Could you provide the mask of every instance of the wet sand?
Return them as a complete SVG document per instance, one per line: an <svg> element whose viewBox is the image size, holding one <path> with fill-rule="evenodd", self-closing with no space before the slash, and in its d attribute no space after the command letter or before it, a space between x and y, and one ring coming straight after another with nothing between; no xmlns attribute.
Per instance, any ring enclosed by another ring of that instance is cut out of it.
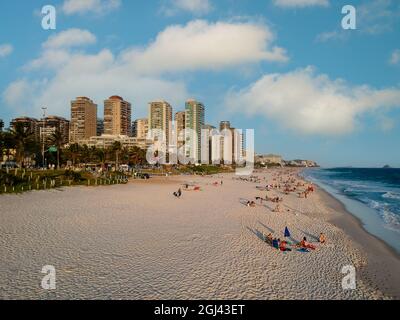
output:
<svg viewBox="0 0 400 320"><path fill-rule="evenodd" d="M390 247L380 239L369 233L363 228L362 223L359 219L348 212L342 203L320 188L317 188L325 204L336 212L336 216L331 218L330 222L335 225L344 230L349 237L359 246L359 249L366 253L368 262L366 266L362 268L361 275L365 280L370 282L371 286L378 288L388 295L400 300L400 258L396 251Z"/></svg>

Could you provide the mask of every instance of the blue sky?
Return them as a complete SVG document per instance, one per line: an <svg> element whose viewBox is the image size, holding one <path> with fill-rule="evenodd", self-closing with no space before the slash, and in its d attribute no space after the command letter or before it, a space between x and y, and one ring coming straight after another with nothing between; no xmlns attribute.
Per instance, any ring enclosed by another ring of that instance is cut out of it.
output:
<svg viewBox="0 0 400 320"><path fill-rule="evenodd" d="M173 105L174 111L182 110L186 98L195 98L206 104L206 121L216 126L220 120L230 120L236 128L255 128L257 152L282 154L287 159L298 158L313 159L325 166L381 166L387 164L400 167L400 2L395 0L353 0L348 1L318 0L159 0L151 1L105 0L10 1L4 0L0 14L0 117L7 122L13 117L23 115L40 116L40 106L47 105L49 113L69 117L69 101L76 96L87 95L99 104L99 117L102 112L102 100L114 94L121 95L133 104L133 118L147 116L147 101L164 98ZM57 30L42 30L40 9L47 4L57 7ZM357 30L342 30L342 7L351 3L357 10Z"/></svg>

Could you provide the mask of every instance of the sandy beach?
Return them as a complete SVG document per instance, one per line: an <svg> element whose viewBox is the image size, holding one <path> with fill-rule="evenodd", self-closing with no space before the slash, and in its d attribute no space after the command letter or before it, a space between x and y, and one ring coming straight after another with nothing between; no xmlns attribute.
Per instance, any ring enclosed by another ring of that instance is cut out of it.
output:
<svg viewBox="0 0 400 320"><path fill-rule="evenodd" d="M382 242L364 231L359 222L348 213L340 203L318 188L305 199L299 198L296 191L287 195L278 190L269 191L267 195L283 197L282 212L273 212L275 203L255 201L255 197L265 197L267 191L260 191L256 187L272 182L275 175L287 178L288 174L295 175L299 172L277 169L254 173L263 181L259 183L237 180L233 173L209 177L189 176L158 178L147 181L134 181L128 184L103 187L78 187L0 196L0 299L260 299L387 299L400 297L399 257ZM271 233L282 239L285 226L290 229L293 242L300 241L304 236L318 248L313 252L280 252L264 242L263 235ZM57 289L53 291L43 290L40 285L43 275L40 271L45 264L56 267ZM353 290L342 290L342 266L353 265L357 273L357 288ZM171 194L185 183L199 186L202 191L183 191L180 199ZM317 237L322 231L327 237L327 244L317 244ZM257 203L254 208L244 205L250 199ZM222 180L224 185L212 185Z"/></svg>

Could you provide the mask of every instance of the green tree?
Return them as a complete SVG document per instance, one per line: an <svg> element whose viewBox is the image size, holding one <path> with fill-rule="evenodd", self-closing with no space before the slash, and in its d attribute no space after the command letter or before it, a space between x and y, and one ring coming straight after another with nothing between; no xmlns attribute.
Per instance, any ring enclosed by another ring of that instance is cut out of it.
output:
<svg viewBox="0 0 400 320"><path fill-rule="evenodd" d="M118 170L119 162L119 157L123 148L122 149L122 145L119 141L115 141L117 142L114 142L111 148L111 149L115 154L115 160L116 170Z"/></svg>
<svg viewBox="0 0 400 320"><path fill-rule="evenodd" d="M66 157L72 161L73 166L75 166L76 163L81 154L82 149L81 148L77 143L69 145L69 147L65 150L66 154Z"/></svg>
<svg viewBox="0 0 400 320"><path fill-rule="evenodd" d="M16 161L21 168L24 164L25 157L29 155L30 151L34 148L35 141L34 140L34 135L32 131L21 123L17 123L10 131L11 135L11 146L15 149L16 153Z"/></svg>
<svg viewBox="0 0 400 320"><path fill-rule="evenodd" d="M134 165L142 165L146 163L146 151L140 148L135 146L136 147L131 148L129 152L130 163L131 163Z"/></svg>

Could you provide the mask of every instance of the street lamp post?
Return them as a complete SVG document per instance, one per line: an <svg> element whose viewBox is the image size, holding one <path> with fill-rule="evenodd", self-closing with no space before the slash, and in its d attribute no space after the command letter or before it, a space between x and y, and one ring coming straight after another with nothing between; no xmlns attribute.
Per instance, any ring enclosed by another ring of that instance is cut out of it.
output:
<svg viewBox="0 0 400 320"><path fill-rule="evenodd" d="M46 113L47 107L42 107L43 113L43 117L42 134L42 167L44 171L46 165L45 160L45 131Z"/></svg>

